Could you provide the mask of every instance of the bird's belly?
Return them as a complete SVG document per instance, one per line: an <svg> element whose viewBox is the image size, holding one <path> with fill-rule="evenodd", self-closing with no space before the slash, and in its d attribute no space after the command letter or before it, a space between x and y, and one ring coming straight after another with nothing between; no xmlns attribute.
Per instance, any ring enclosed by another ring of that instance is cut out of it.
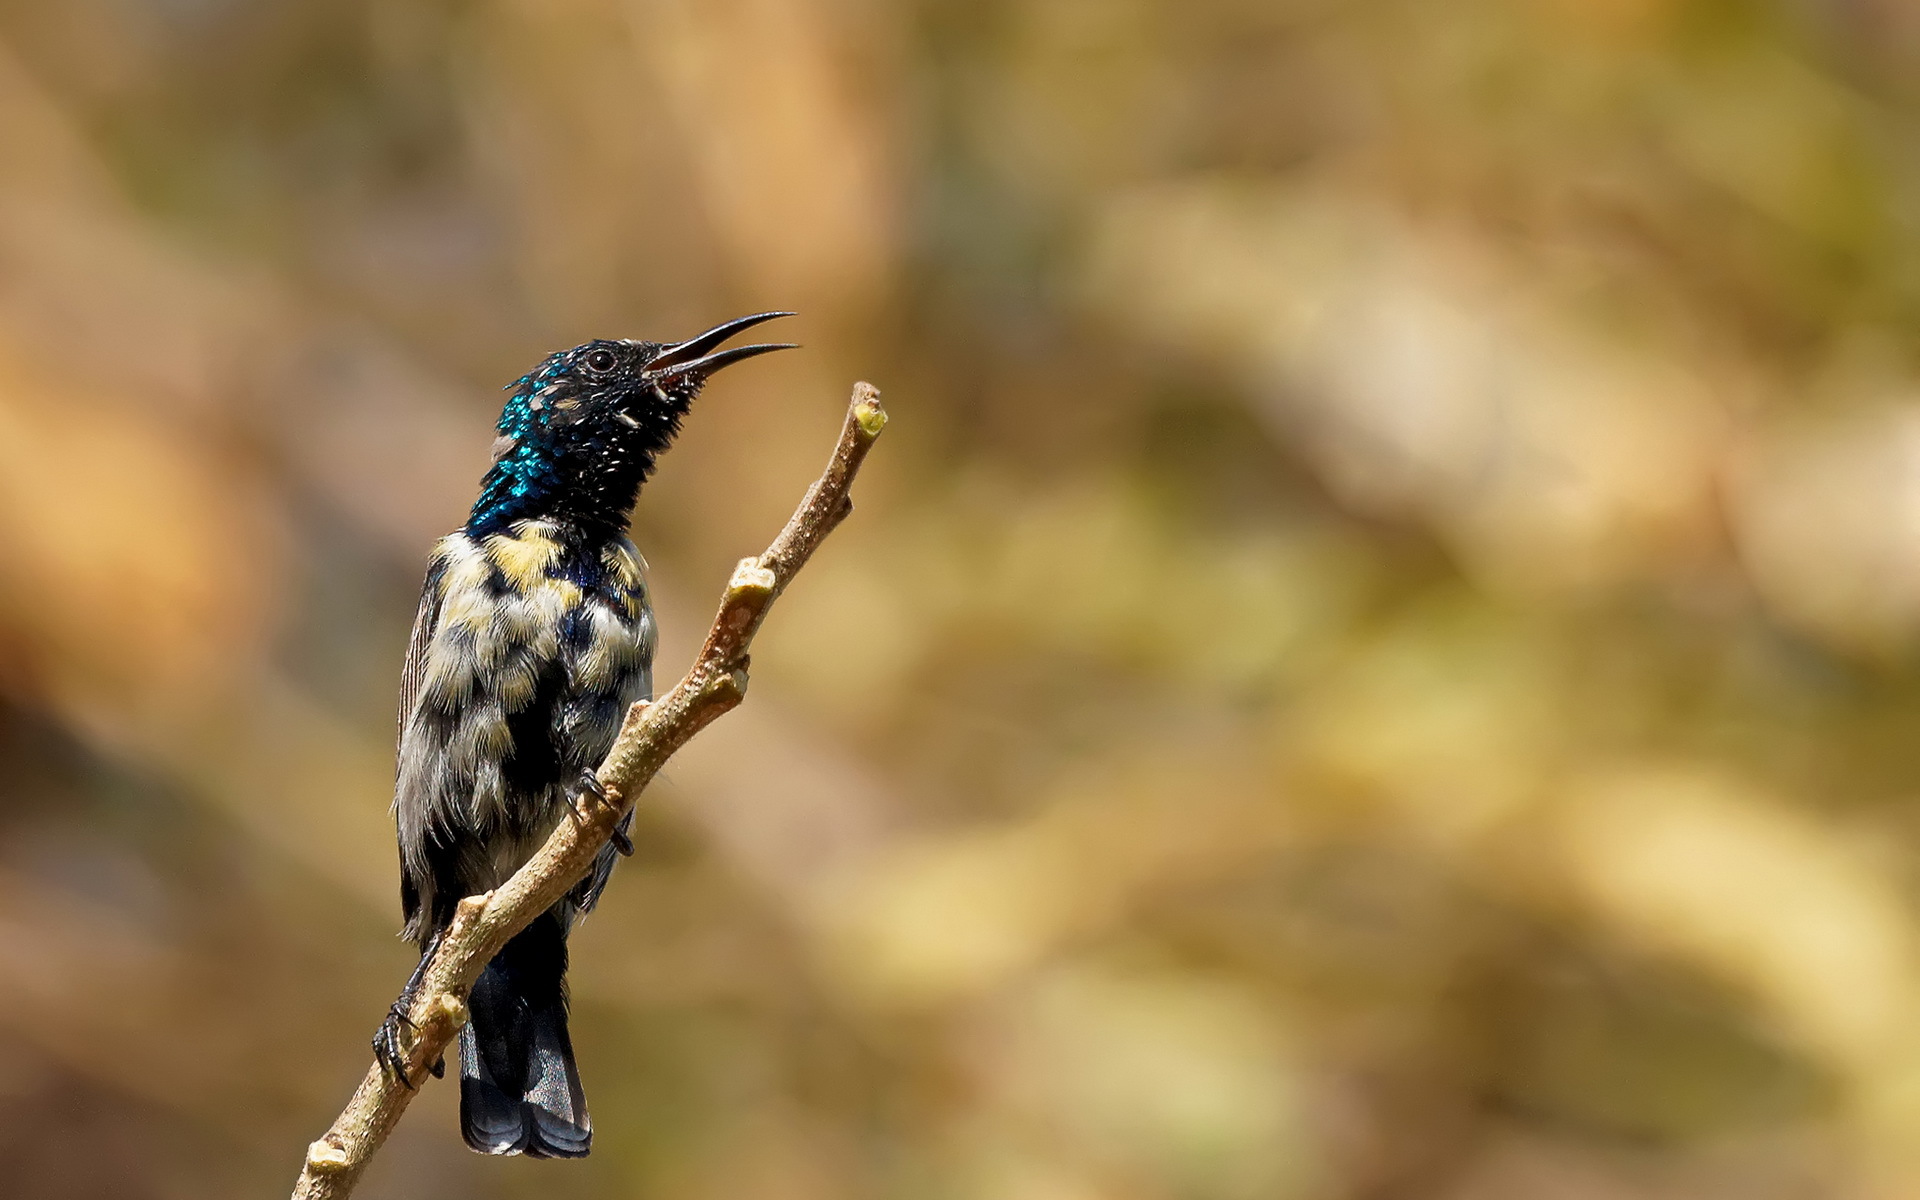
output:
<svg viewBox="0 0 1920 1200"><path fill-rule="evenodd" d="M452 558L442 585L440 618L427 649L418 698L402 732L396 804L403 863L419 894L443 904L503 883L533 852L567 811L569 791L606 756L629 705L651 695L652 617L636 572L629 587L583 587L578 581L525 569L512 552Z"/></svg>
<svg viewBox="0 0 1920 1200"><path fill-rule="evenodd" d="M501 886L539 849L558 822L560 810L551 808L544 818L516 831L506 832L489 840L475 840L467 847L466 862L461 881L463 888L471 894L492 890Z"/></svg>
<svg viewBox="0 0 1920 1200"><path fill-rule="evenodd" d="M566 615L551 655L541 653L545 646L528 645L500 654L493 670L478 666L473 701L461 709L444 765L451 781L470 780L467 815L475 833L499 828L533 837L550 828L565 789L576 783L582 772L596 767L612 745L627 706L650 695L649 644L633 627L610 616L603 606L590 602Z"/></svg>

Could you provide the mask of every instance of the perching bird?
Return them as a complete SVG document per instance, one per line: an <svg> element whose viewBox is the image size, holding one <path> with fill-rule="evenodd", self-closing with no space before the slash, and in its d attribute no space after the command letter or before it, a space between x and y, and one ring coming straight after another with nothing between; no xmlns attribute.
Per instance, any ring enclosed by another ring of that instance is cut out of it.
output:
<svg viewBox="0 0 1920 1200"><path fill-rule="evenodd" d="M406 936L422 947L421 967L373 1041L380 1062L406 1079L397 1035L426 964L463 898L501 885L597 784L593 777L632 702L650 698L655 631L640 556L626 532L638 491L708 377L721 368L785 345L754 345L716 351L733 334L786 313L765 313L729 322L678 344L602 339L553 355L511 386L481 492L464 527L441 540L432 554L402 674L395 803ZM475 983L459 1044L462 1132L469 1146L482 1153L574 1158L588 1154L592 1134L567 1025L567 934L576 915L591 909L610 877L616 848L629 854L631 813L586 880L502 948Z"/></svg>

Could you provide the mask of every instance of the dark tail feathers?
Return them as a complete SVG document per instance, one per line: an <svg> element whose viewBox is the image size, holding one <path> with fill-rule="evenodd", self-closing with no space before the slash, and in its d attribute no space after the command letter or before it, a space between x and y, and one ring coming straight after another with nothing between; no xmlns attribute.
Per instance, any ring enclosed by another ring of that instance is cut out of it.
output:
<svg viewBox="0 0 1920 1200"><path fill-rule="evenodd" d="M473 1150L489 1154L525 1153L532 1157L573 1158L589 1154L592 1130L568 1032L563 980L566 962L565 934L556 916L547 913L509 943L483 971L470 997L470 1020L460 1034L461 1122L464 1139Z"/></svg>

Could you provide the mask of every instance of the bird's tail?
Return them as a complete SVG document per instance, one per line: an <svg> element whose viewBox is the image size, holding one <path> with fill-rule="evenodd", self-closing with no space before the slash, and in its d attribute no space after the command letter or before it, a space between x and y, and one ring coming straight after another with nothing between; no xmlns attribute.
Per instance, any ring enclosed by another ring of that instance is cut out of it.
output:
<svg viewBox="0 0 1920 1200"><path fill-rule="evenodd" d="M565 931L558 914L549 911L509 942L483 971L470 996L470 1020L460 1034L461 1122L464 1139L474 1151L491 1154L525 1153L533 1157L581 1157L589 1154L592 1132L568 1031L564 976L566 961Z"/></svg>

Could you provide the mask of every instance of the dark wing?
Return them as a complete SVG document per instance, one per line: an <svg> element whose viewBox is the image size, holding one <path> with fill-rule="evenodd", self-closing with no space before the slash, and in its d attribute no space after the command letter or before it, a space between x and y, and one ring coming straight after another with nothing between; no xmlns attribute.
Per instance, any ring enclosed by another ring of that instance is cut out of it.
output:
<svg viewBox="0 0 1920 1200"><path fill-rule="evenodd" d="M427 572L403 664L399 698L396 743L396 791L394 810L401 851L400 883L403 912L408 923L408 936L423 938L425 933L416 927L421 911L421 883L409 869L406 854L410 821L398 789L406 763L402 750L407 727L419 698L429 648L437 627L441 605L440 585L445 569L444 560L436 553Z"/></svg>
<svg viewBox="0 0 1920 1200"><path fill-rule="evenodd" d="M427 651L437 626L440 604L439 585L445 564L437 555L426 576L403 664L397 717L396 746L404 735L407 724L417 701L425 667Z"/></svg>

